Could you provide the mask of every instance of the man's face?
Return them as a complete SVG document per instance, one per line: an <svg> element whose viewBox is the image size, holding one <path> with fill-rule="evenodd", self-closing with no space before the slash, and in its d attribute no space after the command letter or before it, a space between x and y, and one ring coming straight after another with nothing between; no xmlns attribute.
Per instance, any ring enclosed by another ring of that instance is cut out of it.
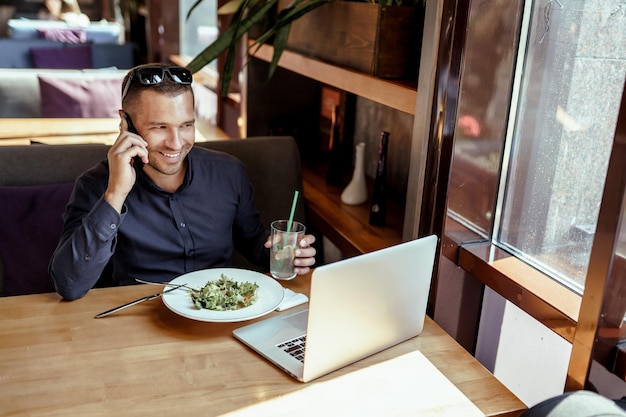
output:
<svg viewBox="0 0 626 417"><path fill-rule="evenodd" d="M158 93L153 90L148 89L141 91L137 101L137 106L133 109L132 118L138 132L148 144L149 161L144 168L145 172L157 183L159 178L165 179L169 176L183 176L186 165L185 158L193 146L195 139L195 120L192 94L188 92L175 96L169 96Z"/></svg>

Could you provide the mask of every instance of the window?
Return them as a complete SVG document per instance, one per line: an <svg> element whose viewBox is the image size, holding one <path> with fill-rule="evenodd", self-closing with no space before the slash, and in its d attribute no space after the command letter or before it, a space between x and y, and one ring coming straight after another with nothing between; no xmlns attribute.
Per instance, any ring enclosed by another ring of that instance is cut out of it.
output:
<svg viewBox="0 0 626 417"><path fill-rule="evenodd" d="M526 47L526 60L519 95L506 191L499 240L510 249L518 252L530 262L558 277L574 289L582 291L602 194L605 176L617 119L626 69L626 51L624 34L626 2L607 2L596 0L570 2L551 0L533 5L531 26Z"/></svg>
<svg viewBox="0 0 626 417"><path fill-rule="evenodd" d="M179 51L183 62L187 63L214 41L218 37L217 0L202 0L187 19L188 13L197 0L179 0L179 14L180 24ZM193 86L196 99L196 114L199 120L209 120L212 125L216 125L218 116L218 98L215 92L218 78L217 61L213 61L202 69Z"/></svg>
<svg viewBox="0 0 626 417"><path fill-rule="evenodd" d="M179 5L180 26L181 30L180 37L180 55L186 58L193 58L216 39L218 34L217 15L217 0L202 0L187 19L187 15L192 6L198 0L180 0ZM216 68L216 63L212 62L208 67Z"/></svg>
<svg viewBox="0 0 626 417"><path fill-rule="evenodd" d="M460 84L457 129L448 204L450 216L510 252L578 292L582 291L591 249L626 73L626 0L607 2L600 0L540 0L519 6L498 0L484 0L471 7L465 63ZM516 13L523 17L521 23L512 21Z"/></svg>

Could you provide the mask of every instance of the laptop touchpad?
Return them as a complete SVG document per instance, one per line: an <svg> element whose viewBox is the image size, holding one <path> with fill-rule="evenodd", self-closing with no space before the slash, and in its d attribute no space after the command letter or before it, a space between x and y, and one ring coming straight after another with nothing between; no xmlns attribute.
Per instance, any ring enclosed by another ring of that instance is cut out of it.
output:
<svg viewBox="0 0 626 417"><path fill-rule="evenodd" d="M283 321L295 328L304 331L306 331L308 319L308 309L306 309L293 313L295 314L283 315Z"/></svg>

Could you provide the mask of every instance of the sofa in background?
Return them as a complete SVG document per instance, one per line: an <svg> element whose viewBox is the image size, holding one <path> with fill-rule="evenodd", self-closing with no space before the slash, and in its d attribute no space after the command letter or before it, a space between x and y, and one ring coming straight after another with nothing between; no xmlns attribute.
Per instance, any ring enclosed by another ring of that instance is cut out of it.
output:
<svg viewBox="0 0 626 417"><path fill-rule="evenodd" d="M61 215L69 198L74 180L84 171L106 157L108 146L99 144L57 145L0 146L0 211L2 215L0 219L0 294L5 296L55 291L47 270L47 265L60 236L62 225ZM223 140L196 143L196 145L232 154L244 163L254 189L255 202L264 224L268 229L271 221L288 216L295 190L303 191L299 151L294 139L290 137L257 137L257 138ZM257 269L236 253L232 265L251 269ZM304 204L298 204L295 219L304 221Z"/></svg>
<svg viewBox="0 0 626 417"><path fill-rule="evenodd" d="M72 31L84 33L84 41L95 43L118 43L123 33L123 27L119 23L104 21L91 22L88 26L74 26L62 21L33 19L20 19L12 19L8 20L7 25L11 39L28 40L43 38L48 33L56 34L65 31Z"/></svg>
<svg viewBox="0 0 626 417"><path fill-rule="evenodd" d="M97 70L1 69L0 71L0 118L81 117L118 117L118 110L120 107L121 83L128 70L103 69Z"/></svg>
<svg viewBox="0 0 626 417"><path fill-rule="evenodd" d="M136 45L132 43L121 44L113 43L68 43L43 39L22 39L0 38L0 68L33 68L37 67L44 68L80 69L91 68L95 69L104 68L130 69L137 63L138 50ZM37 56L33 60L33 50ZM38 56L42 57L37 60Z"/></svg>

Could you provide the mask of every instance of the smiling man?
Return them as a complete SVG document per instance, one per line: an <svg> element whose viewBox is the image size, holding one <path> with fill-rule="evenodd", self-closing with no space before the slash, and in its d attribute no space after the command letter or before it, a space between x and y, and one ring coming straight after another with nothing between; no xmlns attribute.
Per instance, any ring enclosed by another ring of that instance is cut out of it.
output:
<svg viewBox="0 0 626 417"><path fill-rule="evenodd" d="M148 64L131 69L123 81L120 134L108 152L107 159L86 172L77 180L65 213L63 233L50 263L50 273L59 294L69 300L82 297L101 280L108 279L119 285L134 284L136 279L165 282L185 273L207 268L229 266L235 248L249 260L267 269L269 265L269 234L262 225L253 201L253 194L243 164L231 155L194 147L195 135L194 98L191 87L192 75L186 68L156 64ZM306 235L301 242L294 261L297 273L304 274L314 262L315 249L310 246L315 240L312 235Z"/></svg>

